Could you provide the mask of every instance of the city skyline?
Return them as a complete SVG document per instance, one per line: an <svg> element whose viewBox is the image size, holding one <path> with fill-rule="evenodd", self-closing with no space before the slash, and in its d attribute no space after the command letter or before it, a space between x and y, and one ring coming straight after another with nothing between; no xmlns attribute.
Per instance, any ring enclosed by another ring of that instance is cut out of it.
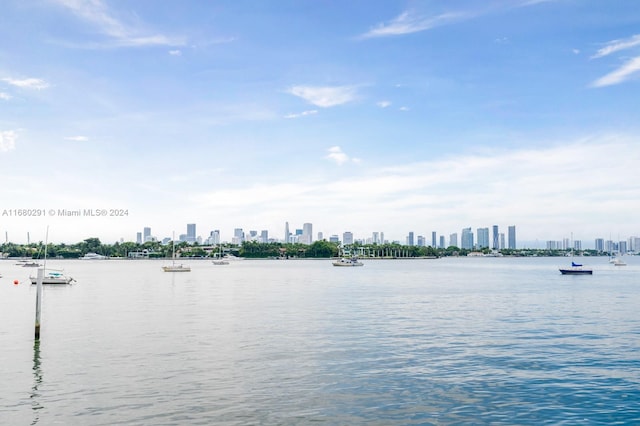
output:
<svg viewBox="0 0 640 426"><path fill-rule="evenodd" d="M433 244L433 230L448 241L454 232L460 241L463 228L489 227L489 245L496 246L495 223L507 238L507 226L518 224L518 243L564 239L570 233L584 242L640 234L635 214L640 206L636 167L640 161L640 111L636 106L640 81L640 9L632 2L575 2L563 0L380 2L218 2L187 0L177 3L47 0L7 0L0 5L4 22L0 31L0 121L0 228L12 241L43 240L48 225L50 241L75 242L92 236L108 242L134 238L147 225L164 235L184 233L185 222L230 236L239 227L281 235L283 222L310 223L327 238L349 229L356 238L383 231L387 240L404 242L409 231Z"/></svg>

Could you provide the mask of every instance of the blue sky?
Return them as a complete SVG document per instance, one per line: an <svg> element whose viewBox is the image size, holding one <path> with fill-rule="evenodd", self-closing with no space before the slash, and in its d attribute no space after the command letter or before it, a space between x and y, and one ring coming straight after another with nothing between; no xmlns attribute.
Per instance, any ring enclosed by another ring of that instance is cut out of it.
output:
<svg viewBox="0 0 640 426"><path fill-rule="evenodd" d="M95 235L105 241L130 240L147 225L158 238L186 232L186 223L197 223L199 236L218 228L227 241L235 228L269 231L272 237L282 238L285 220L294 229L309 221L326 236L352 231L357 238L368 238L374 230L402 243L410 230L419 235L460 233L463 227L517 226L519 241L582 239L590 246L595 237L622 239L639 234L640 94L640 9L634 1L524 0L498 1L252 1L10 0L0 3L0 214L17 209L128 209L127 217L0 217L0 229L13 241L42 240L48 224L51 241L75 242Z"/></svg>

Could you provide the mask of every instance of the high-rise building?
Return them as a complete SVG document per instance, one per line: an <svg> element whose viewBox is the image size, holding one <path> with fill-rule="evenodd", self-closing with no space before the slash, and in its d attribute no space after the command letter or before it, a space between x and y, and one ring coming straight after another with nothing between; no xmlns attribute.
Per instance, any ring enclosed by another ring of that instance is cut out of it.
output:
<svg viewBox="0 0 640 426"><path fill-rule="evenodd" d="M345 245L349 245L353 244L354 240L352 232L348 231L345 231L343 234L343 240L342 244Z"/></svg>
<svg viewBox="0 0 640 426"><path fill-rule="evenodd" d="M244 232L242 228L235 228L232 240L232 243L236 245L240 245L244 242L245 238L245 236Z"/></svg>
<svg viewBox="0 0 640 426"><path fill-rule="evenodd" d="M465 228L462 230L461 241L461 248L470 250L474 248L474 239L472 230L469 226L469 228Z"/></svg>
<svg viewBox="0 0 640 426"><path fill-rule="evenodd" d="M290 241L290 235L289 226L288 222L285 222L284 240L284 243L289 243Z"/></svg>
<svg viewBox="0 0 640 426"><path fill-rule="evenodd" d="M500 233L499 235L500 239L500 249L504 249L505 247L505 235L504 233Z"/></svg>
<svg viewBox="0 0 640 426"><path fill-rule="evenodd" d="M478 228L477 231L477 247L481 249L484 248L489 248L489 228Z"/></svg>
<svg viewBox="0 0 640 426"><path fill-rule="evenodd" d="M187 236L186 241L190 243L192 243L196 242L196 224L187 224Z"/></svg>
<svg viewBox="0 0 640 426"><path fill-rule="evenodd" d="M623 255L627 253L627 241L621 241L618 243L619 253Z"/></svg>
<svg viewBox="0 0 640 426"><path fill-rule="evenodd" d="M515 225L513 225L508 227L508 248L511 249L516 249L516 229Z"/></svg>
<svg viewBox="0 0 640 426"><path fill-rule="evenodd" d="M152 240L151 233L151 228L149 227L144 227L143 230L143 240L144 242L148 242Z"/></svg>
<svg viewBox="0 0 640 426"><path fill-rule="evenodd" d="M142 234L141 232L137 232L136 237L136 243L138 244L142 244Z"/></svg>
<svg viewBox="0 0 640 426"><path fill-rule="evenodd" d="M414 244L414 234L412 230L408 235L406 239L406 245L411 246L415 245Z"/></svg>
<svg viewBox="0 0 640 426"><path fill-rule="evenodd" d="M419 235L417 238L417 245L418 247L422 247L426 246L426 244L425 240L426 240L424 236Z"/></svg>
<svg viewBox="0 0 640 426"><path fill-rule="evenodd" d="M334 243L338 243L340 242L339 237L338 235L331 235L329 239L329 242Z"/></svg>
<svg viewBox="0 0 640 426"><path fill-rule="evenodd" d="M574 247L572 247L576 250L582 250L582 247L581 240L575 240L574 243Z"/></svg>
<svg viewBox="0 0 640 426"><path fill-rule="evenodd" d="M496 250L499 249L499 234L498 225L493 225L493 237L492 244L491 248L496 249Z"/></svg>
<svg viewBox="0 0 640 426"><path fill-rule="evenodd" d="M595 239L595 250L598 252L603 252L604 250L604 239L602 238L599 238Z"/></svg>
<svg viewBox="0 0 640 426"><path fill-rule="evenodd" d="M303 226L301 241L302 243L310 245L312 242L312 224L310 223L304 223Z"/></svg>
<svg viewBox="0 0 640 426"><path fill-rule="evenodd" d="M268 230L262 230L260 236L260 242L263 243L268 243Z"/></svg>
<svg viewBox="0 0 640 426"><path fill-rule="evenodd" d="M435 231L433 231L432 234L432 241L431 246L434 248L436 248L437 240L437 236Z"/></svg>
<svg viewBox="0 0 640 426"><path fill-rule="evenodd" d="M444 249L445 247L445 236L443 235L442 234L439 238L440 242L439 243L439 248Z"/></svg>
<svg viewBox="0 0 640 426"><path fill-rule="evenodd" d="M372 243L375 244L380 244L379 235L379 233L377 232L373 232L372 235Z"/></svg>
<svg viewBox="0 0 640 426"><path fill-rule="evenodd" d="M449 246L455 247L459 247L458 244L458 234L456 233L451 233L449 239Z"/></svg>

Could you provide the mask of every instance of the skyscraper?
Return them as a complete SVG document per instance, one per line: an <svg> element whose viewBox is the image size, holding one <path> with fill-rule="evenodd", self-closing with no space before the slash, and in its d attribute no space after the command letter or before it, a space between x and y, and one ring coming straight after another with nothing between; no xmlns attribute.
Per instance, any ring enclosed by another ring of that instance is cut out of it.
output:
<svg viewBox="0 0 640 426"><path fill-rule="evenodd" d="M478 248L482 249L483 248L489 248L489 228L478 228L477 231L477 244Z"/></svg>
<svg viewBox="0 0 640 426"><path fill-rule="evenodd" d="M469 227L470 228L465 228L462 230L461 241L461 248L470 250L473 249L474 245L474 241L472 229Z"/></svg>
<svg viewBox="0 0 640 426"><path fill-rule="evenodd" d="M516 249L516 229L515 225L513 225L508 227L508 248L511 249Z"/></svg>
<svg viewBox="0 0 640 426"><path fill-rule="evenodd" d="M151 228L149 227L144 227L143 232L143 242L146 242L151 241Z"/></svg>
<svg viewBox="0 0 640 426"><path fill-rule="evenodd" d="M192 243L196 242L196 224L187 224L187 228L186 241L190 243Z"/></svg>
<svg viewBox="0 0 640 426"><path fill-rule="evenodd" d="M408 235L406 244L409 246L413 246L414 244L414 234L412 230Z"/></svg>
<svg viewBox="0 0 640 426"><path fill-rule="evenodd" d="M289 226L288 222L285 222L284 240L285 243L289 243L290 235Z"/></svg>
<svg viewBox="0 0 640 426"><path fill-rule="evenodd" d="M303 225L303 229L301 241L302 243L311 245L312 241L312 224L310 223L304 223Z"/></svg>
<svg viewBox="0 0 640 426"><path fill-rule="evenodd" d="M493 235L492 246L491 248L496 250L500 248L499 241L499 234L498 225L493 225Z"/></svg>
<svg viewBox="0 0 640 426"><path fill-rule="evenodd" d="M458 247L458 235L457 233L454 233L450 234L449 242L449 246L456 247Z"/></svg>
<svg viewBox="0 0 640 426"><path fill-rule="evenodd" d="M343 240L342 244L344 245L348 245L353 244L353 236L352 232L348 231L347 231L343 233Z"/></svg>
<svg viewBox="0 0 640 426"><path fill-rule="evenodd" d="M431 246L434 248L436 248L437 240L437 236L435 231L433 231L432 234L432 242Z"/></svg>

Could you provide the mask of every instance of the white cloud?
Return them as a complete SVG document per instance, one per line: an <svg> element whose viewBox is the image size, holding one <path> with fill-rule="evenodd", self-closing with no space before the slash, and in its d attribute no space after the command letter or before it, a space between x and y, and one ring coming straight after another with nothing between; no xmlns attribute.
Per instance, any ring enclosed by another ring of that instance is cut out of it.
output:
<svg viewBox="0 0 640 426"><path fill-rule="evenodd" d="M580 54L580 50L578 49L574 49L576 48L572 49L572 52L577 55Z"/></svg>
<svg viewBox="0 0 640 426"><path fill-rule="evenodd" d="M409 107L403 106L398 109L401 111L408 111L410 110Z"/></svg>
<svg viewBox="0 0 640 426"><path fill-rule="evenodd" d="M85 136L69 136L71 137L66 137L63 139L70 141L75 141L84 142L89 140L89 138Z"/></svg>
<svg viewBox="0 0 640 426"><path fill-rule="evenodd" d="M391 102L389 101L380 101L376 103L377 106L381 108L386 108L390 106L391 104Z"/></svg>
<svg viewBox="0 0 640 426"><path fill-rule="evenodd" d="M602 48L598 50L596 54L591 57L593 58L598 58L606 56L612 53L631 48L640 45L640 35L635 35L629 38L621 40L614 40L609 42Z"/></svg>
<svg viewBox="0 0 640 426"><path fill-rule="evenodd" d="M356 89L352 86L326 86L322 87L314 86L294 86L288 90L288 93L301 98L314 105L324 108L335 106L351 102L356 99Z"/></svg>
<svg viewBox="0 0 640 426"><path fill-rule="evenodd" d="M3 100L9 100L13 97L12 96L6 93L2 92L0 92L0 99Z"/></svg>
<svg viewBox="0 0 640 426"><path fill-rule="evenodd" d="M335 147L330 147L328 150L329 153L325 158L330 160L333 161L339 165L341 165L349 161L349 156L345 153L342 150L339 146L333 146Z"/></svg>
<svg viewBox="0 0 640 426"><path fill-rule="evenodd" d="M113 13L105 3L101 0L54 0L59 4L68 9L77 16L90 23L102 33L113 39L116 46L127 47L158 46L173 46L184 45L185 41L181 38L172 38L162 35L155 35L141 34L140 23L135 23L127 24L115 17ZM84 45L90 47L93 45Z"/></svg>
<svg viewBox="0 0 640 426"><path fill-rule="evenodd" d="M5 152L10 151L15 149L15 142L17 135L15 131L0 131L0 152Z"/></svg>
<svg viewBox="0 0 640 426"><path fill-rule="evenodd" d="M49 84L44 80L35 78L17 79L6 77L1 80L4 81L11 85L22 88L30 89L34 89L38 90L48 88Z"/></svg>
<svg viewBox="0 0 640 426"><path fill-rule="evenodd" d="M182 54L181 50L170 50L168 53L173 56L181 56Z"/></svg>
<svg viewBox="0 0 640 426"><path fill-rule="evenodd" d="M284 118L290 119L294 118L298 118L306 116L313 115L317 114L319 112L316 110L309 110L299 113L291 113L284 116Z"/></svg>
<svg viewBox="0 0 640 426"><path fill-rule="evenodd" d="M602 87L619 84L629 79L639 72L640 72L640 56L631 59L619 68L612 72L598 79L591 84L592 87Z"/></svg>
<svg viewBox="0 0 640 426"><path fill-rule="evenodd" d="M411 11L405 11L398 16L387 23L381 23L364 34L359 37L365 39L370 38L401 35L419 32L431 29L445 24L462 20L471 17L466 13L445 13L435 16L423 16Z"/></svg>

